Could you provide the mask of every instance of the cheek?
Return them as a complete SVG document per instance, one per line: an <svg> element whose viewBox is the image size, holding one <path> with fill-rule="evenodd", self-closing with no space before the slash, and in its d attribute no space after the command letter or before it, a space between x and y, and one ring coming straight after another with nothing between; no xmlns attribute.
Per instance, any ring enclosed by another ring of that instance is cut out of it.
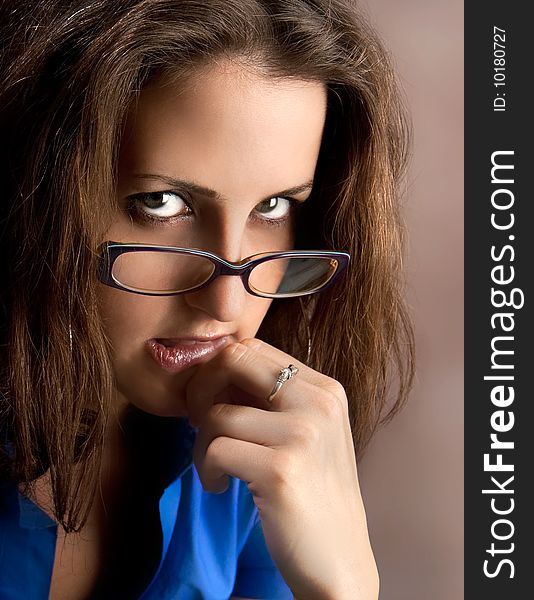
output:
<svg viewBox="0 0 534 600"><path fill-rule="evenodd" d="M240 325L240 329L241 339L243 339L255 336L262 323L273 300L250 296L250 300L245 308Z"/></svg>
<svg viewBox="0 0 534 600"><path fill-rule="evenodd" d="M167 299L146 297L139 295L131 294L106 287L99 294L99 302L104 328L115 351L121 351L124 345L133 342L137 342L141 339L148 339L164 316L165 310L164 304Z"/></svg>
<svg viewBox="0 0 534 600"><path fill-rule="evenodd" d="M132 360L136 356L144 356L144 347L146 340L155 337L170 337L172 333L197 329L201 331L206 329L207 324L212 325L217 319L207 311L203 305L196 306L189 296L157 298L127 293L102 285L99 291L99 306L105 332L111 344L113 355L116 361ZM255 336L273 300L256 297L249 294L242 288L243 300L239 314L231 327L218 328L235 331L237 341ZM209 293L209 286L202 293Z"/></svg>

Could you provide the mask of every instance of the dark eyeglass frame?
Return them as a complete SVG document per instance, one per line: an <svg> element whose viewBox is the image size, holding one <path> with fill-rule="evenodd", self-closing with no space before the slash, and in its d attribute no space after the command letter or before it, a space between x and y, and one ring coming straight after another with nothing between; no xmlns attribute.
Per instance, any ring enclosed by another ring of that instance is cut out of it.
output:
<svg viewBox="0 0 534 600"><path fill-rule="evenodd" d="M155 245L149 244L123 243L108 241L101 245L99 249L98 278L102 283L116 289L147 296L172 296L195 292L207 286L216 278L223 275L240 277L247 292L254 296L265 298L286 298L304 296L323 291L333 285L348 266L351 256L345 252L327 251L299 250L260 253L243 259L236 263L230 262L212 253L197 249ZM112 274L113 266L118 257L126 253L141 252L165 252L185 254L209 259L214 266L214 271L208 279L199 285L183 291L167 292L160 292L142 291L130 288L115 280ZM335 259L338 263L337 269L328 281L320 288L307 292L300 292L285 294L266 294L255 291L249 285L250 274L256 266L275 258L320 258Z"/></svg>

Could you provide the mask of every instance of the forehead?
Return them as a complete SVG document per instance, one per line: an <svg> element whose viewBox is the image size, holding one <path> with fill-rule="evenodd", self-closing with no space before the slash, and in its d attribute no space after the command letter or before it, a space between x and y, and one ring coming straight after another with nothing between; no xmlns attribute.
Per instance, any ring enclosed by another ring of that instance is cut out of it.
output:
<svg viewBox="0 0 534 600"><path fill-rule="evenodd" d="M326 91L323 84L290 78L274 78L232 63L219 63L203 68L182 84L163 79L142 90L138 103L129 115L121 150L121 176L130 177L136 173L153 173L174 176L184 176L231 197L237 188L247 190L276 186L289 187L312 178L320 145L326 110Z"/></svg>

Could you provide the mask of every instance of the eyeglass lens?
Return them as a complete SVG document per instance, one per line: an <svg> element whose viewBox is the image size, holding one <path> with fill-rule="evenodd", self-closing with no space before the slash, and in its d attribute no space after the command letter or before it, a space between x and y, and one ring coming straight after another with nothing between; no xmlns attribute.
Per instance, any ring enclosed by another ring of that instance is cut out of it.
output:
<svg viewBox="0 0 534 600"><path fill-rule="evenodd" d="M266 261L257 265L250 274L249 284L252 289L263 294L281 294L308 293L322 287L330 280L337 268L337 261L325 258L280 258Z"/></svg>
<svg viewBox="0 0 534 600"><path fill-rule="evenodd" d="M208 259L200 256L168 252L146 252L140 251L121 254L115 261L112 273L115 280L123 286L134 291L158 293L162 294L187 291L197 287L208 281L215 269L214 264ZM270 259L256 265L250 274L249 285L256 292L267 295L279 295L309 293L321 288L331 279L337 268L337 260L328 258L298 257Z"/></svg>

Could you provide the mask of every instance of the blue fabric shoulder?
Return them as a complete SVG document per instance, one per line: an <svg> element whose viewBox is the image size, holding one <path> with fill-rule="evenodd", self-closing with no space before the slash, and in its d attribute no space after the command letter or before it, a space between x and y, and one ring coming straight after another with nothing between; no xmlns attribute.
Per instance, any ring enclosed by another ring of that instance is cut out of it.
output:
<svg viewBox="0 0 534 600"><path fill-rule="evenodd" d="M266 547L257 510L246 484L235 478L229 478L229 488L222 494L212 494L204 491L195 468L191 466L183 476L167 489L160 503L162 523L170 517L166 513L169 509L173 514L169 521L174 521L172 535L158 572L152 583L142 596L142 600L228 600L232 595L249 598L260 598L264 600L291 600L293 596L273 562Z"/></svg>
<svg viewBox="0 0 534 600"><path fill-rule="evenodd" d="M173 440L179 444L175 447L167 446L170 465L173 475L159 502L160 519L163 536L162 554L158 569L139 600L227 600L232 596L270 600L291 600L293 596L273 562L266 546L257 509L246 484L230 476L228 489L223 494L212 494L204 490L192 461L192 449L196 432L183 421L183 428ZM15 484L0 481L0 600L47 600L54 560L57 529L55 523L38 507L19 492Z"/></svg>

